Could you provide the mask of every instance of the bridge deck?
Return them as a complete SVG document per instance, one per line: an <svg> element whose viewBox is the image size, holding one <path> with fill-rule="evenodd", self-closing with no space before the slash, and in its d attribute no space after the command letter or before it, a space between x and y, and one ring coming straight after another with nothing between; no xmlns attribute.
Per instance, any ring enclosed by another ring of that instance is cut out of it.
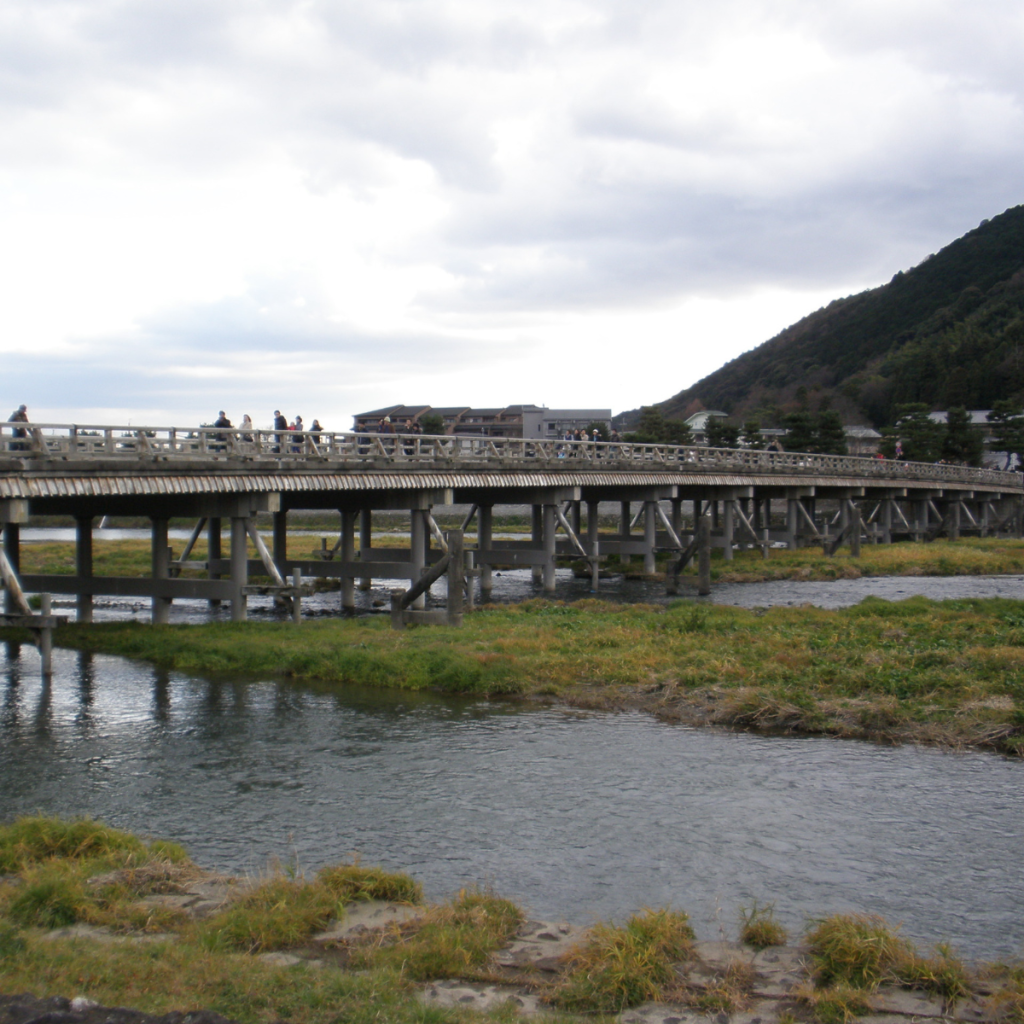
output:
<svg viewBox="0 0 1024 1024"><path fill-rule="evenodd" d="M1022 474L958 466L886 461L872 458L688 446L517 439L249 431L204 428L29 425L25 437L14 437L18 424L0 424L0 499L35 499L102 496L378 491L414 489L577 487L653 486L695 487L874 487L1022 493Z"/></svg>

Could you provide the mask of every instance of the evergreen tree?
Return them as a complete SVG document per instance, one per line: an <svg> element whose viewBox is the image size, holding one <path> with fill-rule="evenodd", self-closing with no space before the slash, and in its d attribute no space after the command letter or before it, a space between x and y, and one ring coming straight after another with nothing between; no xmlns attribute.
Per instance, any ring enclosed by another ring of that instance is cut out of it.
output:
<svg viewBox="0 0 1024 1024"><path fill-rule="evenodd" d="M751 419L744 423L742 441L745 447L754 450L762 450L766 447L766 442L763 436L760 432L761 425L758 420Z"/></svg>
<svg viewBox="0 0 1024 1024"><path fill-rule="evenodd" d="M445 434L445 426L443 418L440 414L433 412L429 412L420 418L420 425L424 434L440 436Z"/></svg>
<svg viewBox="0 0 1024 1024"><path fill-rule="evenodd" d="M719 418L709 418L705 426L705 434L708 447L737 449L740 444L740 427L734 424L730 424L726 421Z"/></svg>
<svg viewBox="0 0 1024 1024"><path fill-rule="evenodd" d="M896 435L902 444L903 458L909 461L926 462L937 462L942 454L943 440L946 432L944 425L935 422L929 418L929 407L923 403L911 403L897 407Z"/></svg>
<svg viewBox="0 0 1024 1024"><path fill-rule="evenodd" d="M816 434L814 420L812 414L805 409L783 416L783 424L787 432L783 440L784 447L786 451L809 452L815 450Z"/></svg>
<svg viewBox="0 0 1024 1024"><path fill-rule="evenodd" d="M634 433L627 435L627 440L643 443L661 443L665 441L666 421L663 412L656 406L645 406L641 408L637 429Z"/></svg>
<svg viewBox="0 0 1024 1024"><path fill-rule="evenodd" d="M948 409L946 431L942 446L942 457L947 461L972 466L982 465L983 445L983 434L971 424L970 415L966 408L961 406Z"/></svg>
<svg viewBox="0 0 1024 1024"><path fill-rule="evenodd" d="M844 426L838 413L830 409L819 412L816 419L814 445L810 450L822 454L847 455L848 451Z"/></svg>
<svg viewBox="0 0 1024 1024"><path fill-rule="evenodd" d="M993 426L992 449L1016 454L1019 468L1024 464L1024 410L1019 402L1002 400L995 403L987 418Z"/></svg>
<svg viewBox="0 0 1024 1024"><path fill-rule="evenodd" d="M693 441L692 431L689 424L682 420L665 420L665 439L667 443L682 445L691 445Z"/></svg>

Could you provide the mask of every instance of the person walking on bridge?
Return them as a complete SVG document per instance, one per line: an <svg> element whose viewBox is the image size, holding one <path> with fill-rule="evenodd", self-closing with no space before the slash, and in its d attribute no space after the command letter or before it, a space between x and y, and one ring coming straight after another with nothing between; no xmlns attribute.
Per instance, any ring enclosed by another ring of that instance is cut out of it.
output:
<svg viewBox="0 0 1024 1024"><path fill-rule="evenodd" d="M29 419L27 415L27 406L22 403L17 410L10 415L8 422L15 423L28 423ZM22 440L11 441L10 448L11 451L24 451L29 448ZM23 439L28 436L27 431L23 428L17 427L12 430L12 438L17 439Z"/></svg>
<svg viewBox="0 0 1024 1024"><path fill-rule="evenodd" d="M288 421L282 414L280 410L275 410L274 417L274 429L278 432L275 437L276 443L273 452L279 455L284 438L282 432L288 431Z"/></svg>

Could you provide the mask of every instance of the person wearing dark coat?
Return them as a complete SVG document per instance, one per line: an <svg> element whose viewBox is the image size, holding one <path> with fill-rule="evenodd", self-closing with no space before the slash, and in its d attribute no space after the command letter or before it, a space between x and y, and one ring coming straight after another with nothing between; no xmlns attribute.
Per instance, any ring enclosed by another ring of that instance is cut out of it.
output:
<svg viewBox="0 0 1024 1024"><path fill-rule="evenodd" d="M274 417L274 429L278 432L276 435L276 444L274 448L274 453L280 453L281 447L280 447L283 442L283 432L287 432L288 428L288 420L281 414L280 410L275 410Z"/></svg>
<svg viewBox="0 0 1024 1024"><path fill-rule="evenodd" d="M23 404L9 417L8 422L15 423L25 423L29 422L27 414L27 406ZM28 449L28 445L19 440L11 442L10 447L10 451L24 451ZM17 427L12 430L12 437L15 439L25 439L28 435L27 430Z"/></svg>

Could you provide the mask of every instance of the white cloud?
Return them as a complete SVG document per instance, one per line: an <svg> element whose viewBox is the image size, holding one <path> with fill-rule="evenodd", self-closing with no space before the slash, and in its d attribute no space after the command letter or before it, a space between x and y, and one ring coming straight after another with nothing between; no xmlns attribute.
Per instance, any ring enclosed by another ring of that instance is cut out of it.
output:
<svg viewBox="0 0 1024 1024"><path fill-rule="evenodd" d="M314 403L333 418L392 401L609 405L617 409L665 398L833 296L880 282L1021 198L1024 15L1016 4L992 0L982 14L959 3L916 0L724 0L716 5L614 0L526 0L514 8L489 0L329 2L319 1L8 0L0 12L0 344L8 401L50 410L196 418L215 405Z"/></svg>

